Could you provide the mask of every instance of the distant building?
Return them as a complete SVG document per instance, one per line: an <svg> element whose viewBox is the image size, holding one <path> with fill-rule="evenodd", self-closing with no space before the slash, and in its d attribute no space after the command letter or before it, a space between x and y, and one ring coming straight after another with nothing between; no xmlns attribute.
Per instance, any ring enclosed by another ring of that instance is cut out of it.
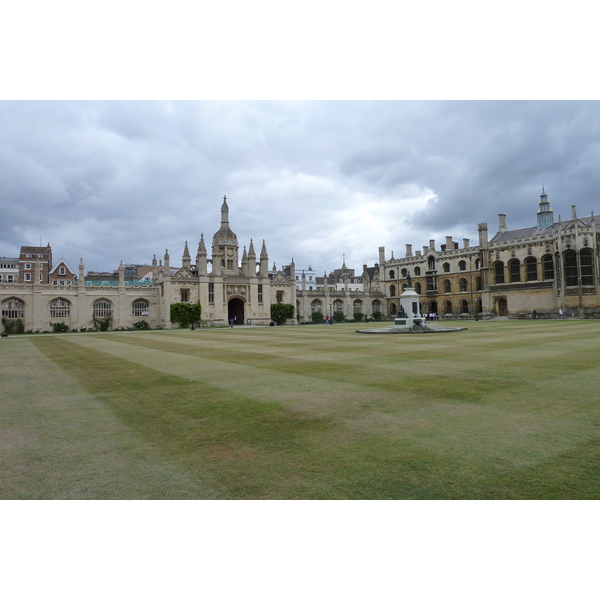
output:
<svg viewBox="0 0 600 600"><path fill-rule="evenodd" d="M49 276L50 284L54 286L60 287L76 285L77 281L76 273L72 269L62 255L61 257L50 271Z"/></svg>
<svg viewBox="0 0 600 600"><path fill-rule="evenodd" d="M19 283L30 285L34 283L43 283L47 284L49 281L49 273L52 267L52 251L49 242L46 247L22 246L19 258Z"/></svg>
<svg viewBox="0 0 600 600"><path fill-rule="evenodd" d="M18 282L19 278L19 258L0 257L0 283L11 283Z"/></svg>

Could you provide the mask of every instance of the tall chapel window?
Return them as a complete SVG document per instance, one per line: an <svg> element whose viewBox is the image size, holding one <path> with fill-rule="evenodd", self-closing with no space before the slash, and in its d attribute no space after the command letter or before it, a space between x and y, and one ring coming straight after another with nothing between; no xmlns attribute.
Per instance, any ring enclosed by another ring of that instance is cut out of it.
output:
<svg viewBox="0 0 600 600"><path fill-rule="evenodd" d="M550 280L554 279L554 266L553 259L552 255L543 255L542 260L544 277L544 280Z"/></svg>
<svg viewBox="0 0 600 600"><path fill-rule="evenodd" d="M593 255L591 249L583 249L580 253L581 279L581 284L584 286L590 286L594 285L593 270Z"/></svg>
<svg viewBox="0 0 600 600"><path fill-rule="evenodd" d="M214 304L214 283L209 283L208 286L208 299L209 303Z"/></svg>
<svg viewBox="0 0 600 600"><path fill-rule="evenodd" d="M526 267L526 281L537 281L537 260L533 257L528 257L524 260Z"/></svg>
<svg viewBox="0 0 600 600"><path fill-rule="evenodd" d="M185 301L185 303L189 302L189 290L187 289L181 289L180 292L180 300L183 304Z"/></svg>
<svg viewBox="0 0 600 600"><path fill-rule="evenodd" d="M263 284L258 284L258 303L263 303Z"/></svg>
<svg viewBox="0 0 600 600"><path fill-rule="evenodd" d="M520 268L520 261L517 259L513 259L509 262L510 282L512 283L516 283L521 281Z"/></svg>
<svg viewBox="0 0 600 600"><path fill-rule="evenodd" d="M565 282L566 286L577 286L578 284L577 267L576 252L573 250L567 250L564 254Z"/></svg>

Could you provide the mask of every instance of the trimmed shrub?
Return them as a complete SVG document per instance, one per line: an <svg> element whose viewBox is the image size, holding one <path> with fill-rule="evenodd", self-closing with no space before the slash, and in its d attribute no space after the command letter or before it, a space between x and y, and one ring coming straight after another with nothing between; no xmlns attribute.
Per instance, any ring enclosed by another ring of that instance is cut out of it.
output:
<svg viewBox="0 0 600 600"><path fill-rule="evenodd" d="M322 313L323 312L316 311L318 312L313 312L311 316L312 322L312 323L319 324L323 323L325 319Z"/></svg>
<svg viewBox="0 0 600 600"><path fill-rule="evenodd" d="M21 334L25 333L24 324L22 319L12 319L2 318L2 324L4 328L4 332L8 334Z"/></svg>

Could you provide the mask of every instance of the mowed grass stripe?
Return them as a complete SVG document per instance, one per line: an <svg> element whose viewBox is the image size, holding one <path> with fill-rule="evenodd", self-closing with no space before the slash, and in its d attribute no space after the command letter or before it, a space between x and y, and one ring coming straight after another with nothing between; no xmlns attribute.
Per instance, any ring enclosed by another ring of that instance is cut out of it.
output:
<svg viewBox="0 0 600 600"><path fill-rule="evenodd" d="M113 410L121 422L137 432L148 442L188 465L218 477L224 498L398 498L445 497L442 469L434 454L420 448L406 448L374 435L362 435L347 431L330 419L312 417L282 408L276 403L257 402L241 397L235 397L205 384L191 383L88 348L74 353L74 346L65 339L37 338L33 342L63 369L77 378L82 385ZM425 473L417 466L420 460L429 453L432 465ZM438 482L428 481L432 470L438 474ZM449 489L450 497L455 497L454 491ZM180 497L174 489L172 497Z"/></svg>
<svg viewBox="0 0 600 600"><path fill-rule="evenodd" d="M171 498L174 492L181 498L216 497L210 481L172 461L117 418L112 410L84 387L59 364L38 350L30 337L14 338L0 345L0 376L2 383L0 400L0 499L128 499Z"/></svg>
<svg viewBox="0 0 600 600"><path fill-rule="evenodd" d="M596 498L598 494L598 403L592 399L589 386L598 382L598 370L576 354L598 351L598 325L593 323L576 324L585 334L579 347L569 323L562 330L525 324L495 323L493 327L454 335L432 336L379 336L368 342L349 327L315 328L320 335L302 334L311 328L277 328L275 332L255 329L224 331L126 333L35 338L53 359L57 342L64 347L59 366L78 379L88 395L108 407L121 426L134 433L159 456L213 484L195 497L286 498ZM554 330L564 335L563 352L566 348L580 368L554 369L559 352L541 339ZM553 374L529 380L524 350L531 361L543 361ZM141 394L133 394L125 381L141 368L148 385ZM330 348L329 370L315 369L313 364L323 360ZM496 372L493 361L504 360L511 368ZM514 353L496 346L513 340ZM565 390L576 390L575 398L565 397ZM105 379L101 393L93 387ZM523 345L518 334L522 325L525 339Z"/></svg>
<svg viewBox="0 0 600 600"><path fill-rule="evenodd" d="M573 423L551 416L552 401L546 400L543 414L532 416L525 411L531 398L527 390L521 390L519 401L515 402L515 394L506 397L514 402L508 409L501 403L487 399L488 405L473 406L442 403L427 395L420 389L415 401L415 390L407 391L396 389L396 394L380 395L370 393L368 397L348 388L338 397L331 392L319 395L319 402L310 403L307 399L314 395L313 388L286 399L301 410L312 410L326 403L338 417L338 425L365 434L386 436L390 443L400 440L424 451L444 452L451 456L482 460L498 459L502 465L512 468L540 463L579 443L585 443L597 432L591 424L579 425L577 435L572 435ZM218 361L185 354L168 358L161 357L160 351L144 348L141 355L116 343L115 339L126 340L126 336L96 337L94 342L123 356L136 354L136 360L152 358L154 366L176 364L187 374L201 368L203 377L218 368ZM241 380L254 381L253 390L260 397L262 384L262 398L283 398L279 387L288 383L291 376L270 379L250 376L251 372L259 369L238 366L230 373ZM228 387L232 382L218 373L217 384ZM440 385L451 385L456 382L440 381ZM81 343L84 337L71 338ZM471 474L474 483L478 478ZM463 378L462 384L470 383Z"/></svg>
<svg viewBox="0 0 600 600"><path fill-rule="evenodd" d="M304 348L295 347L290 354L285 346L286 340L282 339L277 346L262 347L260 352L256 351L256 338L244 345L222 342L222 337L216 340L198 337L194 339L178 340L131 335L117 337L122 343L208 359L299 375L303 375L385 391L408 389L415 393L462 401L478 400L490 393L521 386L541 380L545 381L580 371L596 370L600 355L597 341L589 340L589 344L579 349L567 339L559 348L540 343L528 344L524 349L514 342L510 354L497 349L493 355L482 356L477 344L473 345L470 340L462 340L459 349L449 345L441 351L432 335L418 337L431 349L427 357L424 351L415 357L414 346L407 347L397 340L399 336L380 336L389 341L376 352L346 352L332 353L322 348L314 348L307 343ZM349 340L347 346L355 350L355 343ZM417 336L401 336L412 339ZM415 364L423 361L428 364Z"/></svg>

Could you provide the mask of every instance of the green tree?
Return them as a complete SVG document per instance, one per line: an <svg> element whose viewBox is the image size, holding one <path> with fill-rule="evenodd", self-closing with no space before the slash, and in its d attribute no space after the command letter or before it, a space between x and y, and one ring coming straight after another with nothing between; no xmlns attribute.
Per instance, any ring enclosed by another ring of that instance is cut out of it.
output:
<svg viewBox="0 0 600 600"><path fill-rule="evenodd" d="M336 322L341 323L345 321L345 316L343 312L344 311L338 310L336 311L334 311L334 315L333 315L335 323Z"/></svg>
<svg viewBox="0 0 600 600"><path fill-rule="evenodd" d="M323 323L325 319L321 311L317 311L312 313L311 318L313 323Z"/></svg>
<svg viewBox="0 0 600 600"><path fill-rule="evenodd" d="M200 321L201 315L201 305L198 303L194 304L184 303L175 303L170 305L170 320L173 322L179 323L180 328L185 328L190 326L192 322L196 322Z"/></svg>
<svg viewBox="0 0 600 600"><path fill-rule="evenodd" d="M8 334L21 334L25 332L23 320L19 318L15 319L2 318L2 324L4 328L4 332Z"/></svg>
<svg viewBox="0 0 600 600"><path fill-rule="evenodd" d="M271 319L276 322L284 324L286 320L294 317L294 309L293 305L289 304L284 304L280 302L276 302L278 303L271 305Z"/></svg>

